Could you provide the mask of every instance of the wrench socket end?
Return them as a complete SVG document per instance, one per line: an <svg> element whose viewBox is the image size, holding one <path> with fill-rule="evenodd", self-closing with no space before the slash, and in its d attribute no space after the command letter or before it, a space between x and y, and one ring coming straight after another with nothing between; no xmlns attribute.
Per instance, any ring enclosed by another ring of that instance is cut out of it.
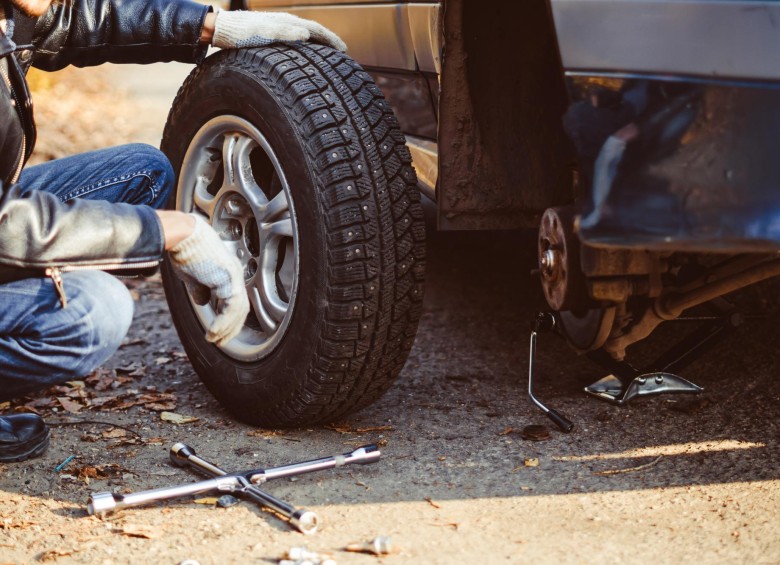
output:
<svg viewBox="0 0 780 565"><path fill-rule="evenodd" d="M180 442L173 445L170 449L170 459L173 464L179 467L183 467L189 464L188 458L195 455L195 450L183 443Z"/></svg>
<svg viewBox="0 0 780 565"><path fill-rule="evenodd" d="M376 444L370 444L361 447L353 451L349 456L355 460L349 462L360 464L368 464L373 463L379 460L381 456L381 452Z"/></svg>
<svg viewBox="0 0 780 565"><path fill-rule="evenodd" d="M117 506L116 500L113 494L109 492L93 493L89 498L87 509L89 515L94 515L101 516L115 510Z"/></svg>
<svg viewBox="0 0 780 565"><path fill-rule="evenodd" d="M298 509L289 517L290 524L304 534L308 535L313 534L317 531L319 523L319 519L316 513L303 509Z"/></svg>

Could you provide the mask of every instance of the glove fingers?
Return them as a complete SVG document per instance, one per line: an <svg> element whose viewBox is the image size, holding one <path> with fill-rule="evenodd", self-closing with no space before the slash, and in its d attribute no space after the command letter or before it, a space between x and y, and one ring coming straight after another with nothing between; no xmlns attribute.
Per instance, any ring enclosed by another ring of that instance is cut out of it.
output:
<svg viewBox="0 0 780 565"><path fill-rule="evenodd" d="M326 45L343 52L347 52L347 46L339 36L323 26L315 22L309 22L310 41Z"/></svg>
<svg viewBox="0 0 780 565"><path fill-rule="evenodd" d="M264 38L268 40L293 41L305 41L309 39L310 33L307 28L295 23L288 23L279 25L259 26L253 30L256 34L253 38Z"/></svg>
<svg viewBox="0 0 780 565"><path fill-rule="evenodd" d="M302 18L293 14L283 13L267 13L269 23L275 33L280 28L276 26L296 28L300 30L301 36L294 39L296 40L309 41L326 45L345 52L347 47L340 37L322 25L315 21ZM294 40L291 37L283 37L279 36L279 39ZM272 32L269 28L268 33Z"/></svg>
<svg viewBox="0 0 780 565"><path fill-rule="evenodd" d="M249 302L246 293L241 293L227 301L223 301L217 306L221 306L216 317L209 328L206 337L207 340L218 345L224 345L235 337L242 329L247 316L249 312Z"/></svg>
<svg viewBox="0 0 780 565"><path fill-rule="evenodd" d="M213 41L213 46L223 48L242 48L268 45L280 41L288 42L299 41L312 41L330 46L341 51L346 51L346 45L338 36L316 22L283 12L222 11L217 14Z"/></svg>

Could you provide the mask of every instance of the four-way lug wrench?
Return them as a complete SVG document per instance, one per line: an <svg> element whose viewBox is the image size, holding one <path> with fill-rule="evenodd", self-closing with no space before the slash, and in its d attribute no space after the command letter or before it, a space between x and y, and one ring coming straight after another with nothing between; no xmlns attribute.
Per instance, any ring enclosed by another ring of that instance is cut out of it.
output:
<svg viewBox="0 0 780 565"><path fill-rule="evenodd" d="M311 534L317 531L319 520L314 512L303 509L298 509L262 490L250 482L247 477L239 475L237 477L243 487L237 492L254 500L264 506L287 518L292 526L305 534ZM203 474L216 477L227 476L228 473L211 463L197 456L192 448L183 443L178 443L170 448L170 459L178 467L188 466Z"/></svg>
<svg viewBox="0 0 780 565"><path fill-rule="evenodd" d="M348 464L366 464L378 461L381 454L376 445L367 445L348 453L267 469L257 469L239 473L226 473L218 467L196 456L194 450L184 444L178 443L171 448L171 460L178 466L188 465L199 471L216 477L209 480L179 486L163 488L129 494L116 494L108 492L95 493L91 495L88 504L88 514L102 515L129 507L147 504L161 500L193 495L213 491L236 493L247 496L289 519L292 526L304 533L313 533L319 524L315 513L301 509L297 509L265 492L256 486L269 480L294 476L320 470L328 469Z"/></svg>

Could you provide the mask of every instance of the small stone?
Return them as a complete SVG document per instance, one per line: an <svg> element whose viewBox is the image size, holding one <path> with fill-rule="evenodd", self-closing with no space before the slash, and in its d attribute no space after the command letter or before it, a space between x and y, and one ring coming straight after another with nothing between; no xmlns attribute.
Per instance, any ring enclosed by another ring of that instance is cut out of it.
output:
<svg viewBox="0 0 780 565"><path fill-rule="evenodd" d="M542 441L549 440L551 437L550 431L545 425L528 425L521 430L521 435L524 439L532 441Z"/></svg>
<svg viewBox="0 0 780 565"><path fill-rule="evenodd" d="M220 497L216 501L217 506L223 508L227 508L238 504L238 499L231 495L224 495Z"/></svg>

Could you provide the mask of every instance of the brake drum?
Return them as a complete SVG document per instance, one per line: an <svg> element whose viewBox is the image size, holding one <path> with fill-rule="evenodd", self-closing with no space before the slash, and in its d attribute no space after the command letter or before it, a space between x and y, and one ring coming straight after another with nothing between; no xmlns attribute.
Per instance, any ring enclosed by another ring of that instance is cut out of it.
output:
<svg viewBox="0 0 780 565"><path fill-rule="evenodd" d="M587 279L581 268L580 261L580 242L574 231L574 208L570 207L547 208L540 222L538 242L538 260L542 286L546 301L551 308L558 312L559 326L566 339L574 349L580 352L592 351L601 347L607 340L615 318L615 306L604 307L591 299L588 292Z"/></svg>

